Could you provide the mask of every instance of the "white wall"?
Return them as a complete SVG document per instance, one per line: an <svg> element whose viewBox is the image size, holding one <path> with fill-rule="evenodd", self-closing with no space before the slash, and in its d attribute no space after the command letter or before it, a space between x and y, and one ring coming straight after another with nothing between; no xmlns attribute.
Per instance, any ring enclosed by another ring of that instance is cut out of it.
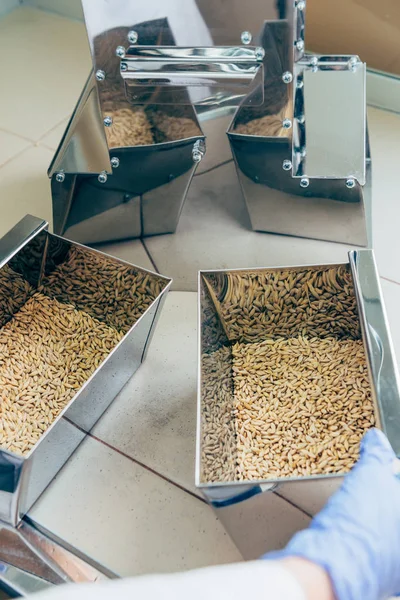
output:
<svg viewBox="0 0 400 600"><path fill-rule="evenodd" d="M23 4L36 7L45 10L57 13L70 18L78 19L83 20L83 14L81 4L81 0L23 0ZM4 1L4 0L0 0L1 5ZM12 0L5 0L7 2Z"/></svg>
<svg viewBox="0 0 400 600"><path fill-rule="evenodd" d="M0 0L0 17L10 12L19 6L20 2L20 0Z"/></svg>

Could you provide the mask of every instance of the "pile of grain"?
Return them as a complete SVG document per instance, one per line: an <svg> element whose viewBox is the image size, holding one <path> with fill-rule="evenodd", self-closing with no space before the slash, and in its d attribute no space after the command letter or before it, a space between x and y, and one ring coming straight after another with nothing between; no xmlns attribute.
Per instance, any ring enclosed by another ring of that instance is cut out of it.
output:
<svg viewBox="0 0 400 600"><path fill-rule="evenodd" d="M78 310L71 305L62 303L36 292L0 331L0 446L21 455L26 455L71 399L120 340L124 334L94 318L82 310Z"/></svg>
<svg viewBox="0 0 400 600"><path fill-rule="evenodd" d="M149 145L154 143L152 128L143 109L120 108L107 115L113 118L113 126L105 128L108 144L110 148Z"/></svg>
<svg viewBox="0 0 400 600"><path fill-rule="evenodd" d="M165 286L165 281L128 265L120 264L113 260L84 248L72 246L66 260L58 266L45 278L39 291L67 304L74 304L76 308L84 311L122 332L126 333L147 309Z"/></svg>
<svg viewBox="0 0 400 600"><path fill-rule="evenodd" d="M365 431L376 423L365 354L363 347L351 274L346 266L321 269L272 271L236 272L206 276L214 291L216 307L214 314L219 314L228 338L218 350L206 345L202 358L202 481L207 482L252 480L347 472L357 459L360 441ZM218 334L218 317L214 328ZM215 334L212 339L223 339Z"/></svg>
<svg viewBox="0 0 400 600"><path fill-rule="evenodd" d="M120 106L112 110L107 110L107 103L106 106L105 115L111 117L113 121L112 126L105 128L109 148L140 146L179 140L202 135L201 131L195 121L186 117L180 117L169 115L158 110L150 109L146 110L141 107Z"/></svg>
<svg viewBox="0 0 400 600"><path fill-rule="evenodd" d="M263 270L224 274L224 294L221 300L221 311L231 341L248 342L262 341L267 338L294 337L300 335L310 337L336 337L340 339L361 339L357 307L350 270L345 266L321 269L269 271Z"/></svg>
<svg viewBox="0 0 400 600"><path fill-rule="evenodd" d="M292 120L293 116L292 112L288 110L289 106L277 114L270 114L251 119L244 122L237 122L233 132L246 135L272 137L290 137L292 134L292 129L283 128L283 121L288 118Z"/></svg>
<svg viewBox="0 0 400 600"><path fill-rule="evenodd" d="M241 480L263 479L347 472L358 458L360 440L366 431L375 424L368 373L362 340L311 339L299 337L286 340L267 340L261 343L247 344L234 344L233 349L234 415L237 437L237 464L236 479Z"/></svg>

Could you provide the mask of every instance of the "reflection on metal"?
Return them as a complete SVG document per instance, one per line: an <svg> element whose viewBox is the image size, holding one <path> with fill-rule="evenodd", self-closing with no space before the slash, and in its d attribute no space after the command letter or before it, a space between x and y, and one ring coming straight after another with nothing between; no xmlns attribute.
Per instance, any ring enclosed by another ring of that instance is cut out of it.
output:
<svg viewBox="0 0 400 600"><path fill-rule="evenodd" d="M127 98L134 104L139 104L147 99L148 94L157 92L157 104L191 102L187 92L193 89L203 92L203 97L196 96L196 105L204 104L208 105L221 104L227 91L233 97L239 98L244 95L250 104L262 104L263 100L262 90L264 49L255 47L225 47L185 48L173 46L145 46L138 45L129 48L121 65L121 76L125 82ZM164 96L162 92L166 88L168 93Z"/></svg>
<svg viewBox="0 0 400 600"><path fill-rule="evenodd" d="M260 527L274 505L274 486L278 485L278 493L284 496L287 489L312 490L312 485L329 486L329 493L333 492L343 479L341 475L320 475L273 478L248 481L236 481L236 462L237 442L231 410L228 405L231 397L233 408L234 393L231 346L238 339L245 341L260 341L276 334L281 337L279 332L280 320L273 320L271 326L279 329L269 331L256 317L246 316L244 329L230 328L224 321L222 304L225 298L229 298L227 306L233 311L239 310L240 301L246 287L241 280L251 273L285 271L285 267L263 269L219 271L202 271L199 275L199 373L196 453L196 484L213 508L246 559L253 559L285 542L280 536L278 541L270 539L268 527ZM342 330L336 320L320 319L326 312L326 307L321 306L321 313L317 312L302 323L294 322L290 331L286 331L288 336L296 335L296 327L309 327L310 335L313 328L318 323L319 336L361 336L364 342L377 421L388 437L397 455L400 456L399 430L400 426L400 381L387 322L383 300L373 250L350 251L347 269L351 272L357 308L351 316L347 313L348 332ZM207 416L210 410L225 410L223 418L217 413L215 422L223 424L223 429L217 433L222 455L214 457L219 470L209 480L206 468L207 454L202 453L203 446L210 442L205 438L202 428L203 398L209 398L210 390L207 384L208 373L212 380L213 397L218 401L221 386L221 402L215 402L214 409L207 404ZM304 265L287 269L291 272L298 271L333 269L340 265ZM224 376L216 379L214 373L221 372L225 360L227 365L223 370ZM288 533L288 538L295 533L296 522ZM338 298L339 316L343 308ZM243 529L248 534L243 537ZM224 352L215 352L224 348Z"/></svg>
<svg viewBox="0 0 400 600"><path fill-rule="evenodd" d="M99 173L104 170L110 173L111 167L104 129L101 123L101 116L93 72L88 79L54 158L50 166L48 174L51 178L56 172L71 173ZM99 79L99 73L96 78Z"/></svg>
<svg viewBox="0 0 400 600"><path fill-rule="evenodd" d="M53 423L24 457L7 450L0 450L0 521L16 526L85 437L85 432L90 430L128 380L136 371L144 359L166 293L170 285L170 280L159 275L131 266L132 270L146 273L159 292L154 292L154 300L137 320L129 316L128 306L135 302L129 291L119 292L118 300L111 301L107 287L110 277L105 281L103 272L93 266L93 259L101 266L125 266L130 264L80 246L47 232L47 223L34 217L27 216L0 241L0 327L8 322L36 291L39 285L45 294L76 306L112 326L116 326L126 334L69 402ZM62 280L62 276L58 279L59 291L53 289L50 276L56 267L66 263L76 274L73 287ZM89 304L94 282L97 290L96 308ZM122 324L117 320L121 310L121 301L128 319ZM76 266L74 255L77 251L83 253ZM88 260L87 265L79 271L79 265Z"/></svg>
<svg viewBox="0 0 400 600"><path fill-rule="evenodd" d="M115 576L109 572L104 573L100 567L90 564L49 537L40 532L33 526L23 520L16 529L0 523L0 585L4 586L7 592L14 595L24 596L48 589L55 585L67 583L100 582Z"/></svg>

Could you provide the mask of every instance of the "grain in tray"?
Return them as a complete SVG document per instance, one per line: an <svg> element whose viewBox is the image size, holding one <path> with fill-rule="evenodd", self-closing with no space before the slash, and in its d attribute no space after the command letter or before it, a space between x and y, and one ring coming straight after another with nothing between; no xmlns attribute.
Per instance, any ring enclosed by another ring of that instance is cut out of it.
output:
<svg viewBox="0 0 400 600"><path fill-rule="evenodd" d="M120 331L126 333L142 315L160 293L166 284L163 280L134 267L120 263L85 248L72 246L66 259L46 276L39 291L57 299L62 302L72 304Z"/></svg>
<svg viewBox="0 0 400 600"><path fill-rule="evenodd" d="M360 440L367 429L375 425L375 414L351 274L347 266L302 270L263 270L206 275L214 290L218 313L224 325L226 340L220 348L202 355L202 481L210 482L253 480L346 473L357 460Z"/></svg>
<svg viewBox="0 0 400 600"><path fill-rule="evenodd" d="M122 333L69 304L65 304L36 292L0 331L0 447L21 455L26 455L73 397L115 346L124 337Z"/></svg>

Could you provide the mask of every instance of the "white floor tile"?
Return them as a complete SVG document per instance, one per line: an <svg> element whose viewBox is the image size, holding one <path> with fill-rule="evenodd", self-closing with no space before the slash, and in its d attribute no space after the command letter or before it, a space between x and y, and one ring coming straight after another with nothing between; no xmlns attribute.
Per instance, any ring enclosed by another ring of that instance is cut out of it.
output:
<svg viewBox="0 0 400 600"><path fill-rule="evenodd" d="M4 164L27 148L31 145L29 141L23 139L13 134L8 133L0 130L0 168Z"/></svg>
<svg viewBox="0 0 400 600"><path fill-rule="evenodd" d="M170 292L164 306L145 361L139 370L122 391L94 429L93 434L183 486L200 495L194 484L196 423L197 381L197 294L188 292Z"/></svg>
<svg viewBox="0 0 400 600"><path fill-rule="evenodd" d="M118 574L124 576L155 572L170 572L215 564L240 561L241 556L209 507L204 503L99 443L90 439L85 441L30 512L30 516L43 527Z"/></svg>
<svg viewBox="0 0 400 600"><path fill-rule="evenodd" d="M0 225L0 236L2 236L22 218L28 213L46 220L51 224L52 216L50 182L47 176L47 169L52 158L52 152L45 148L32 146L2 167L0 171L0 210L1 214Z"/></svg>
<svg viewBox="0 0 400 600"><path fill-rule="evenodd" d="M109 244L104 244L92 245L102 252L126 261L154 272L154 267L149 258L140 240L131 240Z"/></svg>
<svg viewBox="0 0 400 600"><path fill-rule="evenodd" d="M400 154L400 115L370 108L368 112L369 119L373 173L373 242L380 274L400 282L400 263L398 259L400 252L400 239L398 233L398 224L400 220L400 215L398 171L398 165Z"/></svg>
<svg viewBox="0 0 400 600"><path fill-rule="evenodd" d="M225 526L246 560L256 559L268 552L283 548L295 533L307 527L310 521L309 517L292 505L272 492L263 492L247 500L219 510L218 517Z"/></svg>
<svg viewBox="0 0 400 600"><path fill-rule="evenodd" d="M72 111L91 68L91 63L84 24L38 10L26 7L17 9L0 21L0 55L8 58L3 60L1 69L2 85L0 103L0 127L12 132L36 141L68 116Z"/></svg>
<svg viewBox="0 0 400 600"><path fill-rule="evenodd" d="M55 127L40 139L40 144L45 146L51 150L56 151L63 135L67 127L70 118L66 118L60 124Z"/></svg>
<svg viewBox="0 0 400 600"><path fill-rule="evenodd" d="M338 244L256 232L251 231L245 204L237 180L234 164L230 163L211 172L194 178L188 196L177 231L174 235L159 236L145 239L145 243L160 272L168 273L174 279L173 290L197 291L197 273L199 269L239 268L263 266L284 266L347 261L348 247Z"/></svg>

